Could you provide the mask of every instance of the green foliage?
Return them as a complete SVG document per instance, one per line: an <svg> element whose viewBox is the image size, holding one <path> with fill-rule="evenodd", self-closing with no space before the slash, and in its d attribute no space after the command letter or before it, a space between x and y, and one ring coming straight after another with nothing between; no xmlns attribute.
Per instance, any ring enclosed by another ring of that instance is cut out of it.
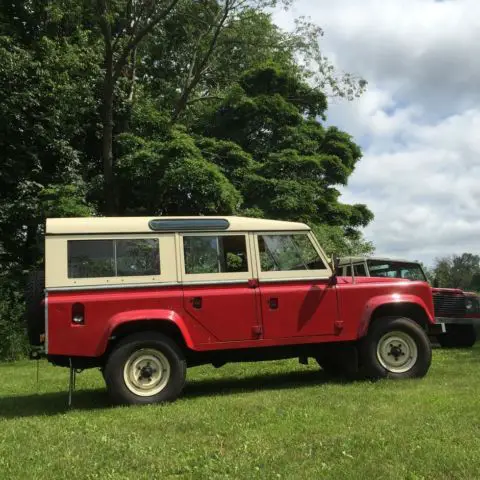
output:
<svg viewBox="0 0 480 480"><path fill-rule="evenodd" d="M27 354L28 342L25 329L23 300L20 294L21 290L19 282L14 282L12 278L0 277L0 360L7 361L17 360Z"/></svg>
<svg viewBox="0 0 480 480"><path fill-rule="evenodd" d="M340 226L317 225L313 225L312 228L319 242L329 257L333 255L337 257L350 256L366 256L373 255L375 251L375 248L372 242L365 240L361 234L357 232L348 234Z"/></svg>
<svg viewBox="0 0 480 480"><path fill-rule="evenodd" d="M217 166L202 159L189 159L182 162L174 162L167 170L160 186L160 202L162 213L173 215L183 214L212 215L222 211L226 215L235 213L241 205L241 195L222 173Z"/></svg>
<svg viewBox="0 0 480 480"><path fill-rule="evenodd" d="M365 205L343 205L338 200L340 195L334 185L345 185L361 156L361 151L348 134L331 127L326 129L314 118L325 113L326 101L323 93L309 86L295 69L285 69L271 64L248 71L239 79L239 84L232 87L224 102L205 112L195 127L196 131L221 140L237 143L253 160L249 169L245 170L240 189L244 199L243 208L261 212L265 217L304 221L313 224L324 224L343 227L355 233L357 228L367 225L373 217Z"/></svg>
<svg viewBox="0 0 480 480"><path fill-rule="evenodd" d="M69 185L61 184L59 185L51 185L44 189L39 194L41 207L45 218L52 217L74 217L91 216L95 214L94 208L85 202L85 186L71 184Z"/></svg>
<svg viewBox="0 0 480 480"><path fill-rule="evenodd" d="M433 269L433 274L438 283L438 287L453 288L459 288L465 290L471 290L480 291L480 256L469 253L464 253L461 255L454 255L447 257L437 258Z"/></svg>

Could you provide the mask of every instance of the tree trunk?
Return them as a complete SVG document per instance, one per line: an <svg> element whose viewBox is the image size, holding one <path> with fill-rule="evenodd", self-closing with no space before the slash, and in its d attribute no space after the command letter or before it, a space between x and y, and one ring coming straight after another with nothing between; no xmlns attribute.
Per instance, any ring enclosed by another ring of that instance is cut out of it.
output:
<svg viewBox="0 0 480 480"><path fill-rule="evenodd" d="M115 196L113 176L113 105L114 99L113 70L113 59L111 54L106 57L106 68L104 86L104 92L103 105L104 109L103 116L103 139L102 150L104 181L104 191L105 211L106 215L111 216L115 214Z"/></svg>

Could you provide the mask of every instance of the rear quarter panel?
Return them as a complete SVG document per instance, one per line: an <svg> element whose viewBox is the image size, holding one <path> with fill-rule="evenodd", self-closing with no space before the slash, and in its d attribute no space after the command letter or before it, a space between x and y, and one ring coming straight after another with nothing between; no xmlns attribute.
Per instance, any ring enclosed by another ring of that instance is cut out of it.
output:
<svg viewBox="0 0 480 480"><path fill-rule="evenodd" d="M114 328L125 322L148 319L173 322L179 327L188 346L192 348L197 344L213 342L212 335L208 332L185 312L183 308L183 291L178 287L157 289L153 288L129 289L93 290L62 292L49 292L48 301L48 354L59 355L96 357L104 353L109 338ZM72 325L72 305L77 302L83 304L85 308L85 325Z"/></svg>

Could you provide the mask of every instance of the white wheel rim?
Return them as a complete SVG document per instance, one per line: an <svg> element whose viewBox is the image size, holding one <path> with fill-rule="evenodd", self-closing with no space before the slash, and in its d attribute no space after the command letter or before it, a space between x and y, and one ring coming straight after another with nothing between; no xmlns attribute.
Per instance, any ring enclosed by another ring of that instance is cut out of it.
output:
<svg viewBox="0 0 480 480"><path fill-rule="evenodd" d="M382 336L377 346L377 359L384 368L390 372L399 374L408 372L416 363L418 358L418 348L413 338L405 332L397 331L392 331Z"/></svg>
<svg viewBox="0 0 480 480"><path fill-rule="evenodd" d="M157 350L153 349L141 349L133 353L128 359L124 367L124 381L127 388L136 395L144 397L157 395L165 388L169 380L171 371L170 364L164 354Z"/></svg>

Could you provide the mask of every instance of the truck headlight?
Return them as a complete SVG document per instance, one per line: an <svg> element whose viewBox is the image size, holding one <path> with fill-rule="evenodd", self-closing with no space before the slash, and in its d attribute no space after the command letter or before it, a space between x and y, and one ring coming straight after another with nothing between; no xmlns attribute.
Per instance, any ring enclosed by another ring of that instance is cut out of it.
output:
<svg viewBox="0 0 480 480"><path fill-rule="evenodd" d="M469 311L473 309L473 301L469 299L466 299L466 309Z"/></svg>

